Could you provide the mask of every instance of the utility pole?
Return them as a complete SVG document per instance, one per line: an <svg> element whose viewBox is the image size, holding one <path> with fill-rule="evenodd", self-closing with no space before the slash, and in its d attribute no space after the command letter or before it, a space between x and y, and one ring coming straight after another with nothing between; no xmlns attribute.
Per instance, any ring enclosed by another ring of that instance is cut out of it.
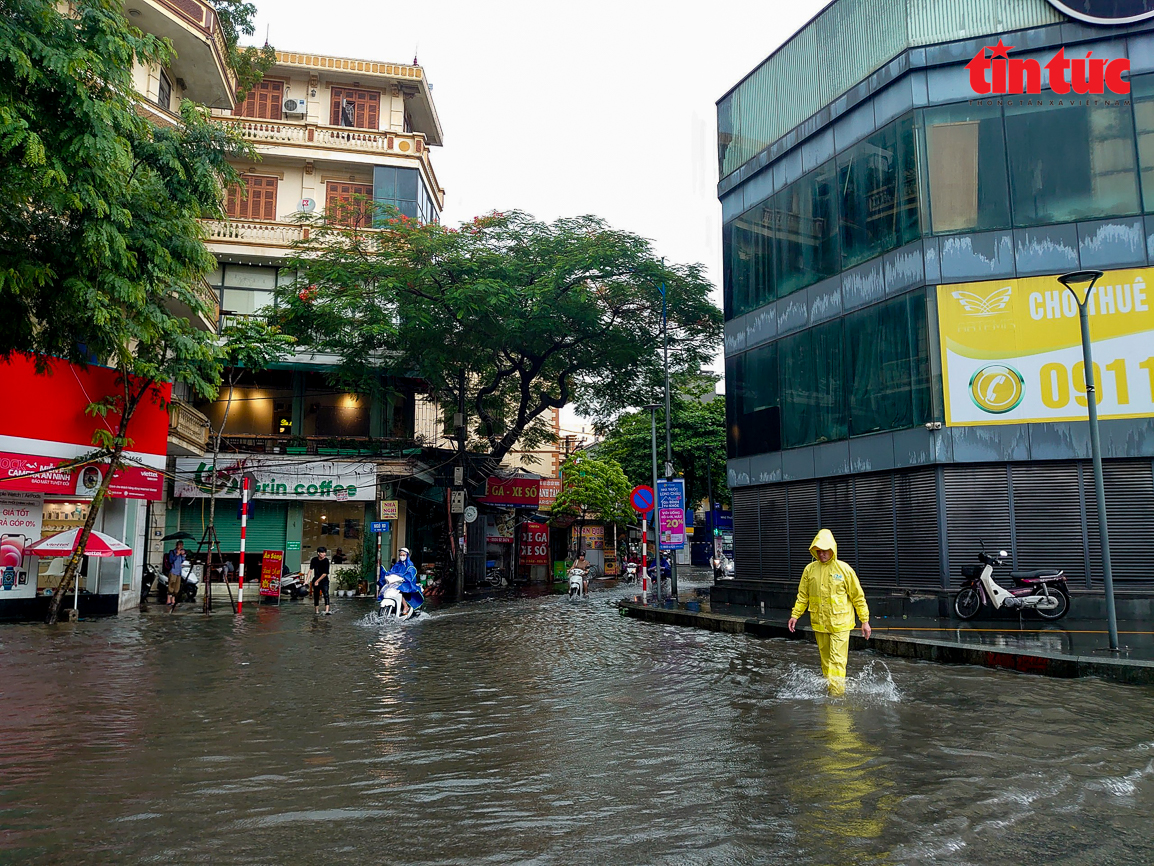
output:
<svg viewBox="0 0 1154 866"><path fill-rule="evenodd" d="M656 498L658 489L657 482L658 477L657 466L657 446L655 413L660 404L653 404L647 407L651 412L652 477L653 488L655 497L655 503L653 513L655 548L654 560L656 565L657 578L656 583L656 597L659 604L662 597L662 582L660 549L659 502Z"/></svg>
<svg viewBox="0 0 1154 866"><path fill-rule="evenodd" d="M671 481L673 477L673 471L671 441L671 402L669 368L669 348L667 306L666 286L663 280L661 285L664 350L665 408L665 432L666 454L665 476L667 481ZM674 599L678 599L677 560L677 550L671 550L671 594ZM664 256L661 263L664 268ZM681 504L684 511L685 502Z"/></svg>
<svg viewBox="0 0 1154 866"><path fill-rule="evenodd" d="M463 490L465 478L465 451L466 435L465 412L465 394L466 374L464 368L460 368L458 382L458 412L455 421L457 426L458 442L458 452L457 459ZM457 514L454 521L455 543L457 550L456 573L456 597L459 601L463 597L465 572L465 548L463 543L465 532L464 514Z"/></svg>

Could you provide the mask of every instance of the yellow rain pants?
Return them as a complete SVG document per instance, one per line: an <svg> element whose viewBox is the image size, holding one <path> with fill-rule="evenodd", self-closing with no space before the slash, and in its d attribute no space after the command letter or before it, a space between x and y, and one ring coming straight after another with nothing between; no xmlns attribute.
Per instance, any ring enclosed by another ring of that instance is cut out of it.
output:
<svg viewBox="0 0 1154 866"><path fill-rule="evenodd" d="M850 631L839 632L815 632L821 663L822 675L828 680L828 693L832 696L842 696L845 692L846 669L848 658Z"/></svg>

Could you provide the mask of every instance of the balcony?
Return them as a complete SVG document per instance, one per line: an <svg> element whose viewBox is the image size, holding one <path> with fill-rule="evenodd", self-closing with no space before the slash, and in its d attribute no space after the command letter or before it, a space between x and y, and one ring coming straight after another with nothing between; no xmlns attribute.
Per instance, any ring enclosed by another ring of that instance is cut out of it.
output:
<svg viewBox="0 0 1154 866"><path fill-rule="evenodd" d="M188 404L179 400L172 400L169 404L168 454L178 456L203 456L208 445L210 429L208 418Z"/></svg>
<svg viewBox="0 0 1154 866"><path fill-rule="evenodd" d="M204 279L200 279L191 287L192 291L204 305L206 311L195 310L181 300L174 294L165 302L166 308L174 315L187 319L199 330L215 332L220 315L219 297L216 291L208 285Z"/></svg>
<svg viewBox="0 0 1154 866"><path fill-rule="evenodd" d="M372 157L391 156L418 160L425 170L430 189L434 190L438 200L438 208L442 208L444 192L440 187L432 167L425 135L418 133L400 133L357 129L316 124L303 121L271 121L218 114L217 120L235 125L243 137L254 144L282 148L281 152L300 149L294 155L308 159L316 158L318 150L340 151L344 153L363 154L370 158L365 162L372 163Z"/></svg>
<svg viewBox="0 0 1154 866"><path fill-rule="evenodd" d="M202 220L207 232L207 241L216 252L222 247L230 247L235 252L258 254L262 247L267 255L279 256L291 248L294 243L308 237L308 228L294 223L288 223L236 220Z"/></svg>
<svg viewBox="0 0 1154 866"><path fill-rule="evenodd" d="M227 62L227 49L216 12L207 0L124 0L124 9L132 25L147 33L169 39L176 55L171 67L173 74L186 86L185 95L193 100L215 108L233 108L238 84L235 74Z"/></svg>
<svg viewBox="0 0 1154 866"><path fill-rule="evenodd" d="M418 439L400 437L376 439L365 437L352 437L338 438L323 436L297 437L280 434L257 434L229 435L222 436L221 453L274 454L380 458L397 458L421 455L423 443Z"/></svg>

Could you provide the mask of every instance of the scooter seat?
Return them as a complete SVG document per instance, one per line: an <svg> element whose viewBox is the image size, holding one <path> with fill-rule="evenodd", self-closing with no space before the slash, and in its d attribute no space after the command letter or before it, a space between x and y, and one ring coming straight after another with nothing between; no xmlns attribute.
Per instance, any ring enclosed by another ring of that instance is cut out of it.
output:
<svg viewBox="0 0 1154 866"><path fill-rule="evenodd" d="M1042 569L1030 571L1023 571L1011 572L1010 577L1017 580L1037 580L1049 578L1058 578L1064 576L1064 571L1052 569Z"/></svg>

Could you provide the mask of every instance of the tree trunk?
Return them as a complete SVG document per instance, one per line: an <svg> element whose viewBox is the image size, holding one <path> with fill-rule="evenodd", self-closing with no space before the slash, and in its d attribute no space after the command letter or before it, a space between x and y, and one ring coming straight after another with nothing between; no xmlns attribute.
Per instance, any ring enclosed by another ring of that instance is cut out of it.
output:
<svg viewBox="0 0 1154 866"><path fill-rule="evenodd" d="M77 540L77 545L54 592L45 624L52 625L57 623L64 598L72 586L77 574L85 546L94 526L97 513L107 495L115 471L119 468L123 445L117 445L114 450L108 467L108 471L91 503L89 514Z"/></svg>

